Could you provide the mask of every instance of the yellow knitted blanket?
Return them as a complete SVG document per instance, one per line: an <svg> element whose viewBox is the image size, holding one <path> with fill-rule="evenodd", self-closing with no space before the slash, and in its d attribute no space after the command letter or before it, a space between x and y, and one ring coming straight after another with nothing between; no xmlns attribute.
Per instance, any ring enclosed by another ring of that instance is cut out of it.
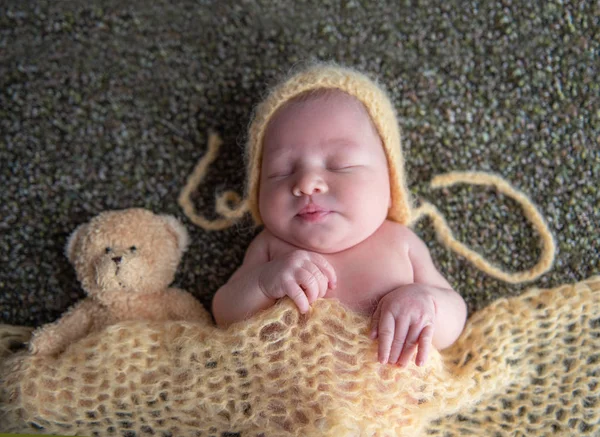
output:
<svg viewBox="0 0 600 437"><path fill-rule="evenodd" d="M307 316L301 316L287 300L249 320L222 331L212 326L180 322L158 323L133 322L115 325L75 343L57 358L33 357L21 352L3 359L0 386L0 429L5 432L52 433L67 435L96 436L221 436L237 432L244 436L355 436L564 435L596 435L600 434L598 396L600 372L600 276L548 290L531 289L521 296L497 301L470 317L462 337L449 349L433 355L423 369L412 365L405 369L376 363L376 344L368 339L369 319L347 311L336 301L320 300ZM0 342L14 337L14 327L0 327Z"/></svg>

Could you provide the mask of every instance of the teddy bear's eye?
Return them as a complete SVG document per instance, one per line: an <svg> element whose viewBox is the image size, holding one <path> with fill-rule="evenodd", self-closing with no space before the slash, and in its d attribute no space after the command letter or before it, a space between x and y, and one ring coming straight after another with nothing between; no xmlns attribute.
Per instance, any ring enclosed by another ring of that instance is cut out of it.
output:
<svg viewBox="0 0 600 437"><path fill-rule="evenodd" d="M105 253L108 254L112 252L112 248L108 247L105 248Z"/></svg>
<svg viewBox="0 0 600 437"><path fill-rule="evenodd" d="M137 247L135 246L131 246L130 249L130 251L135 252L137 249Z"/></svg>

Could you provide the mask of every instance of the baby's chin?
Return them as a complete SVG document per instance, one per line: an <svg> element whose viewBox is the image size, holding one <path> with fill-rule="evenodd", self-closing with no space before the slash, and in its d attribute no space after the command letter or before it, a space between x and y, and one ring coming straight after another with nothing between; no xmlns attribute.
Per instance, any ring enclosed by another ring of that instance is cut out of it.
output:
<svg viewBox="0 0 600 437"><path fill-rule="evenodd" d="M317 232L314 234L309 236L291 235L277 236L287 243L299 249L324 254L334 254L348 249L359 243L359 241L353 241L341 236L335 236L330 233L325 233L325 235L321 235Z"/></svg>
<svg viewBox="0 0 600 437"><path fill-rule="evenodd" d="M334 213L322 223L307 223L296 219L283 223L271 223L270 227L265 223L270 232L278 239L300 250L305 250L322 254L334 254L348 249L360 243L367 237L362 230L358 230L353 226L340 214Z"/></svg>
<svg viewBox="0 0 600 437"><path fill-rule="evenodd" d="M302 243L298 243L294 242L295 243L289 243L301 249L322 254L333 254L344 251L344 250L348 249L353 246L339 245L323 245L306 243L306 244Z"/></svg>

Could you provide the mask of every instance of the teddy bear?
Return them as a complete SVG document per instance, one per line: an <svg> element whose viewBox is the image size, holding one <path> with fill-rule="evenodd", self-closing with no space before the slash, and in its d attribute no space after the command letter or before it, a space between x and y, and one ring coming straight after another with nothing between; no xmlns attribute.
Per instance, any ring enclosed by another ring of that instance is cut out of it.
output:
<svg viewBox="0 0 600 437"><path fill-rule="evenodd" d="M189 238L185 227L173 216L156 214L141 208L101 212L88 223L79 226L68 238L65 251L87 296L68 310L60 319L35 330L29 343L29 349L32 354L45 355L56 355L65 350L68 345L92 333L119 322L133 320L163 321L176 320L205 322L212 320L202 304L186 291L170 287L180 260L188 245Z"/></svg>

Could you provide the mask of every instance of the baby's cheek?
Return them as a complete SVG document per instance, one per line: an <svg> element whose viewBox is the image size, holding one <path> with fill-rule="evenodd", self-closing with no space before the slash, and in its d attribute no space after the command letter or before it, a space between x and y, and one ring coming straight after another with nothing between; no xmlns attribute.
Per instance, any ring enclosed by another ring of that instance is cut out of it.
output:
<svg viewBox="0 0 600 437"><path fill-rule="evenodd" d="M289 219L293 209L288 205L289 201L276 193L265 192L265 199L259 205L259 209L261 216L266 228L275 232L281 229L285 226L285 221Z"/></svg>
<svg viewBox="0 0 600 437"><path fill-rule="evenodd" d="M292 198L291 189L287 191L285 182L281 182L278 186L273 186L276 184L270 184L262 190L260 195L259 202L259 208L267 210L279 210Z"/></svg>

